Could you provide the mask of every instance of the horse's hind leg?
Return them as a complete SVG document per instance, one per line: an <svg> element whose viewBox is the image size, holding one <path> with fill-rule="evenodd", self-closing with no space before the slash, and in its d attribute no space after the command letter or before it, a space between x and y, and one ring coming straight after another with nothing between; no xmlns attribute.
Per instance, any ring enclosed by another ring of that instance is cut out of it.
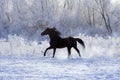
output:
<svg viewBox="0 0 120 80"><path fill-rule="evenodd" d="M56 48L54 48L53 51L53 58L54 58L56 50Z"/></svg>
<svg viewBox="0 0 120 80"><path fill-rule="evenodd" d="M71 47L67 47L68 51L68 59L70 57L71 53Z"/></svg>
<svg viewBox="0 0 120 80"><path fill-rule="evenodd" d="M74 48L78 53L81 58L81 56L80 52L77 47L74 47Z"/></svg>
<svg viewBox="0 0 120 80"><path fill-rule="evenodd" d="M45 57L46 55L47 50L52 49L53 48L49 47L45 50L44 55Z"/></svg>

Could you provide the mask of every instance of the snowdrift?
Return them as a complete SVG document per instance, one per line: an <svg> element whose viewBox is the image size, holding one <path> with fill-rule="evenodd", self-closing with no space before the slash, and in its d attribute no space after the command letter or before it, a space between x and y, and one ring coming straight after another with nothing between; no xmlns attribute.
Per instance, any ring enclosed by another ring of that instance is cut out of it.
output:
<svg viewBox="0 0 120 80"><path fill-rule="evenodd" d="M35 41L30 41L26 40L23 38L19 36L15 35L9 35L8 40L4 39L0 39L0 56L8 56L6 55L14 57L16 56L17 57L43 57L43 54L46 48L49 47L49 40L39 41L41 42ZM78 35L80 36L75 36L75 37L83 39L84 43L85 42L86 47L84 50L78 43L78 47L81 53L82 57L83 58L100 57L120 57L120 43L119 45L120 41L120 37L105 37L105 38L97 36L97 35L94 37L87 36L80 34ZM68 52L67 54L67 49L65 48L61 49L57 49L56 56L56 58L67 58ZM77 58L78 56L78 55L74 49L72 49L72 53L71 58ZM49 50L47 53L47 57L52 57L52 50Z"/></svg>

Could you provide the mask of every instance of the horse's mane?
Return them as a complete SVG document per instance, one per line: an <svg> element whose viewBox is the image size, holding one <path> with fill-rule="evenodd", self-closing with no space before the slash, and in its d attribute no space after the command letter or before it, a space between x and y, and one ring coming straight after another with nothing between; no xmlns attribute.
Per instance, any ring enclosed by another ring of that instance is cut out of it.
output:
<svg viewBox="0 0 120 80"><path fill-rule="evenodd" d="M53 28L52 29L55 35L60 36L61 35L61 31L60 33L55 27Z"/></svg>

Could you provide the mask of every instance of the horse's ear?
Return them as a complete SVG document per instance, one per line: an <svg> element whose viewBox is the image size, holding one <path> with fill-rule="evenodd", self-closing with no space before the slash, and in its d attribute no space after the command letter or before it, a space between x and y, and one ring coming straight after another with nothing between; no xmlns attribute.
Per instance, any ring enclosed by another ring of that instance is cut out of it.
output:
<svg viewBox="0 0 120 80"><path fill-rule="evenodd" d="M55 26L54 28L53 26L53 30L56 30Z"/></svg>

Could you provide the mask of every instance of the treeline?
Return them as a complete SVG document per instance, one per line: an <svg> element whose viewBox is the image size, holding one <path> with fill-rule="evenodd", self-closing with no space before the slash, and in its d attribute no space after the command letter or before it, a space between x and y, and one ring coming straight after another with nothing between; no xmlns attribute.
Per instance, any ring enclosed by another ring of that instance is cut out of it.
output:
<svg viewBox="0 0 120 80"><path fill-rule="evenodd" d="M93 30L97 28L99 30L111 35L112 33L117 32L119 33L120 25L120 1L113 3L113 0L1 0L0 3L0 37L5 37L9 34L21 34L25 36L32 37L30 36L36 37L36 35L38 36L42 29L43 29L47 26L55 26L60 29L62 30L71 31L67 34L74 34L73 30L76 29L92 29ZM67 33L64 31L65 35ZM85 30L88 31L90 30Z"/></svg>

